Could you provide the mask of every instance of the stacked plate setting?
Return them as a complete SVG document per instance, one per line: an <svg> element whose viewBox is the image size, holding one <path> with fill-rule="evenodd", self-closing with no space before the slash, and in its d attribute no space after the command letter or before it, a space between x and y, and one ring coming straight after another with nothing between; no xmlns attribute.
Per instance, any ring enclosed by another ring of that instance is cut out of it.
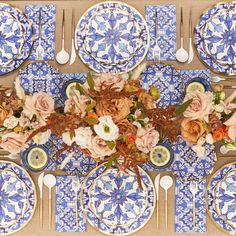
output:
<svg viewBox="0 0 236 236"><path fill-rule="evenodd" d="M6 74L16 69L29 57L33 44L33 29L32 24L27 18L20 10L9 5L8 4L0 3L0 75Z"/></svg>
<svg viewBox="0 0 236 236"><path fill-rule="evenodd" d="M221 229L226 232L232 235L236 235L236 176L236 162L232 163L224 166L213 175L208 186L207 190L208 204L207 202L208 210L209 214L214 223Z"/></svg>
<svg viewBox="0 0 236 236"><path fill-rule="evenodd" d="M18 231L22 229L31 219L34 213L36 205L36 191L35 186L32 180L28 174L24 169L12 162L4 161L0 161L0 216L0 235L4 235L13 233Z"/></svg>
<svg viewBox="0 0 236 236"><path fill-rule="evenodd" d="M235 75L236 73L236 21L236 2L226 2L224 3L220 3L216 5L212 8L206 11L202 16L197 25L195 29L195 45L198 52L200 58L211 70L227 75Z"/></svg>
<svg viewBox="0 0 236 236"><path fill-rule="evenodd" d="M104 2L93 6L81 17L76 28L75 37L76 37L75 44L81 59L91 69L97 72L108 72L117 73L128 72L137 66L144 58L148 50L150 38L146 22L140 13L132 7L124 3L114 1L110 2Z"/></svg>

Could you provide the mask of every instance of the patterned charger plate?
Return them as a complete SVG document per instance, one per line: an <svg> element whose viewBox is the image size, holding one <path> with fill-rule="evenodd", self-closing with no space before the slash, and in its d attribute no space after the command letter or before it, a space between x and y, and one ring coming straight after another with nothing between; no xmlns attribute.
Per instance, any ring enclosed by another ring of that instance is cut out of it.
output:
<svg viewBox="0 0 236 236"><path fill-rule="evenodd" d="M206 144L205 147L206 148L205 155L202 157L197 156L197 155L190 145L179 136L178 141L175 143L171 143L169 144L171 147L174 153L174 161L172 165L171 166L171 171L177 176L184 182L188 182L194 180L196 181L200 181L205 177L212 172L213 169L217 160L217 159L216 155L214 151L214 145Z"/></svg>
<svg viewBox="0 0 236 236"><path fill-rule="evenodd" d="M88 9L80 19L77 25L75 34L76 40L75 44L81 60L93 70L97 72L108 72L117 73L128 72L137 66L145 58L149 45L150 37L146 22L140 13L132 7L124 3L113 1L108 1L106 2L100 3Z"/></svg>
<svg viewBox="0 0 236 236"><path fill-rule="evenodd" d="M13 71L19 67L29 56L33 45L33 29L32 24L23 13L22 11L9 5L4 3L0 3L0 11L2 12L6 12L10 14L16 18L21 25L24 33L24 42L21 50L17 57L6 65L0 67L0 75L3 75ZM3 60L1 55L0 53L1 60Z"/></svg>
<svg viewBox="0 0 236 236"><path fill-rule="evenodd" d="M225 232L230 234L231 235L236 235L236 228L229 224L225 218L220 217L215 207L215 199L216 189L219 183L224 179L227 174L231 172L236 170L236 162L234 162L225 165L214 173L214 174L211 178L207 187L207 207L208 213L211 219L217 227ZM235 197L232 205L235 206ZM235 213L235 208L234 211Z"/></svg>
<svg viewBox="0 0 236 236"><path fill-rule="evenodd" d="M127 235L135 232L142 228L148 221L152 215L155 207L155 190L152 181L145 171L140 168L139 169L144 187L142 191L138 186L136 177L133 172L128 175L119 172L118 168L112 168L107 169L104 164L102 164L91 171L83 183L81 195L81 205L85 215L89 223L100 231L106 234L121 235Z"/></svg>
<svg viewBox="0 0 236 236"><path fill-rule="evenodd" d="M1 181L0 189L0 193L1 203L0 208L1 216L3 216L5 211L8 216L11 216L18 213L16 212L17 207L24 207L21 203L22 195L24 188L20 188L20 182L15 182L14 175L15 175L21 180L26 188L28 200L27 208L23 215L17 219L14 223L6 227L0 226L0 235L5 235L17 232L27 225L27 224L31 219L34 213L36 206L37 199L36 198L36 191L35 186L31 178L27 172L22 168L16 164L12 162L0 160L0 170L10 172L14 174L11 179L11 181L6 182L8 177L4 176L4 181ZM1 180L3 180L3 175L0 175ZM12 195L13 191L17 194ZM8 189L5 188L8 186ZM7 213L6 211L7 208ZM18 202L18 206L17 205Z"/></svg>
<svg viewBox="0 0 236 236"><path fill-rule="evenodd" d="M235 29L230 26L234 25L235 19L225 15L222 20L217 17L220 16L220 12L225 12L234 11L236 4L235 2L226 2L224 3L220 3L208 10L203 13L195 29L195 44L198 54L199 58L203 61L208 68L215 72L218 72L227 75L234 75L236 72L236 64L227 64L224 62L229 62L235 61L235 53L233 53L235 49L236 44L235 35ZM207 46L208 50L206 50L206 42ZM203 32L206 27L205 33ZM210 55L207 53L210 52ZM223 62L226 64L221 63Z"/></svg>
<svg viewBox="0 0 236 236"><path fill-rule="evenodd" d="M220 181L215 190L215 201L214 199L215 208L219 216L223 219L229 224L236 228L236 203L235 199L236 191L236 170L232 171L231 171Z"/></svg>
<svg viewBox="0 0 236 236"><path fill-rule="evenodd" d="M235 35L236 31L236 10L232 9L228 10L222 9L217 13L212 16L207 22L204 27L202 31L202 35L204 42L204 47L207 53L218 63L224 65L232 65L236 64L236 59L235 55L236 51L236 39Z"/></svg>

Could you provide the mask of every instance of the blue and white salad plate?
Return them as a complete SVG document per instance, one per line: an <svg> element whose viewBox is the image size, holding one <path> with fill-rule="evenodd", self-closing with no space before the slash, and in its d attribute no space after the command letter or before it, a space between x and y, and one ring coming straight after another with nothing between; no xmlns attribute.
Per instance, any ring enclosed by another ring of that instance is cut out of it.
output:
<svg viewBox="0 0 236 236"><path fill-rule="evenodd" d="M81 205L84 213L89 223L103 233L113 235L127 235L135 232L142 228L149 220L154 210L156 200L154 187L152 181L148 175L140 167L139 169L142 181L143 189L139 188L135 173L129 171L128 175L124 173L120 173L116 167L106 168L105 164L102 164L91 171L83 183L81 195Z"/></svg>
<svg viewBox="0 0 236 236"><path fill-rule="evenodd" d="M235 27L235 12L236 2L224 2L216 5L203 13L195 29L195 44L199 57L206 66L213 71L227 75L232 75L236 74L235 53L236 48Z"/></svg>
<svg viewBox="0 0 236 236"><path fill-rule="evenodd" d="M89 8L80 19L77 25L75 35L75 46L82 61L91 69L97 72L104 72L119 73L131 71L133 69L145 58L149 45L150 38L148 28L145 20L137 10L127 4L115 1L109 1L100 3Z"/></svg>
<svg viewBox="0 0 236 236"><path fill-rule="evenodd" d="M22 168L16 164L8 161L0 160L0 180L0 196L1 200L0 209L0 234L3 235L11 234L20 230L27 225L27 224L32 218L35 211L37 199L36 198L36 189L34 183L28 173ZM10 222L10 224L6 224Z"/></svg>
<svg viewBox="0 0 236 236"><path fill-rule="evenodd" d="M33 45L34 40L33 37L33 29L32 24L23 13L22 11L9 5L4 3L0 3L0 12L5 12L11 14L18 21L22 28L23 35L22 36L24 40L23 45L19 47L17 42L17 47L21 48L21 50L19 50L18 55L16 55L17 53L11 52L13 60L3 66L0 66L0 76L8 73L13 71L23 64L29 56ZM20 40L15 34L14 39L15 41L20 43ZM0 54L0 60L6 60L2 58L4 56ZM18 31L15 27L15 32L19 32L19 36L20 34L20 28ZM6 45L6 40L4 40L4 44ZM10 50L13 50L12 46Z"/></svg>
<svg viewBox="0 0 236 236"><path fill-rule="evenodd" d="M231 235L236 235L235 218L235 209L236 205L235 198L236 193L235 192L235 173L232 174L231 172L235 172L236 168L236 161L225 165L218 170L214 174L211 178L207 187L207 210L209 215L211 219L218 228ZM220 212L218 212L218 208L220 208ZM224 212L224 214L220 213ZM217 209L216 207L217 204Z"/></svg>

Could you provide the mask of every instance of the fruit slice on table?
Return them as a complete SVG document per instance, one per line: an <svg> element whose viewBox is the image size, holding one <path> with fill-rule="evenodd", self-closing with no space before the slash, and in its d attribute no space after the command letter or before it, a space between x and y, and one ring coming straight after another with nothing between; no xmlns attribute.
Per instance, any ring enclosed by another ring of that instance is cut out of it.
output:
<svg viewBox="0 0 236 236"><path fill-rule="evenodd" d="M79 89L78 91L76 88L76 82L73 82L69 84L68 85L66 88L66 94L67 98L69 98L73 95L76 94L80 95Z"/></svg>
<svg viewBox="0 0 236 236"><path fill-rule="evenodd" d="M27 161L29 168L33 170L40 170L44 169L47 165L48 161L48 157L47 153L41 148L35 147L28 152Z"/></svg>
<svg viewBox="0 0 236 236"><path fill-rule="evenodd" d="M162 167L167 165L171 159L171 153L169 149L165 146L161 145L158 145L152 149L150 153L150 159L151 163L158 167Z"/></svg>
<svg viewBox="0 0 236 236"><path fill-rule="evenodd" d="M187 93L198 90L198 91L203 92L205 92L205 88L203 84L199 82L192 82L188 84L186 90Z"/></svg>

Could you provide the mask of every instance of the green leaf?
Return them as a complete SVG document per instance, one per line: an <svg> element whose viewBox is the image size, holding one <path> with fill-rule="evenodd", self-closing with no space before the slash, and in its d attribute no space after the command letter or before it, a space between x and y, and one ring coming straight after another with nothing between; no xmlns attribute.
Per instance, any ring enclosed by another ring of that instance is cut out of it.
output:
<svg viewBox="0 0 236 236"><path fill-rule="evenodd" d="M113 162L117 161L116 160L119 156L119 154L117 153L114 154L109 157L111 158L109 158L107 163L105 163L106 168L110 168L112 166Z"/></svg>
<svg viewBox="0 0 236 236"><path fill-rule="evenodd" d="M70 132L70 139L72 140L74 137L74 133L72 132Z"/></svg>
<svg viewBox="0 0 236 236"><path fill-rule="evenodd" d="M182 113L186 111L186 110L192 102L194 100L192 99L191 99L187 101L182 104L176 108L176 116L178 116L182 114Z"/></svg>
<svg viewBox="0 0 236 236"><path fill-rule="evenodd" d="M92 101L86 108L85 111L88 112L92 110L96 105L96 101Z"/></svg>
<svg viewBox="0 0 236 236"><path fill-rule="evenodd" d="M142 125L140 126L145 127L145 123L144 120L136 120Z"/></svg>
<svg viewBox="0 0 236 236"><path fill-rule="evenodd" d="M32 117L31 121L34 122L38 121L37 120L37 115L35 113Z"/></svg>
<svg viewBox="0 0 236 236"><path fill-rule="evenodd" d="M235 97L232 102L233 103L235 104L236 102L236 97Z"/></svg>
<svg viewBox="0 0 236 236"><path fill-rule="evenodd" d="M105 141L105 142L111 151L112 150L114 150L112 149L116 146L116 142L112 141Z"/></svg>
<svg viewBox="0 0 236 236"><path fill-rule="evenodd" d="M82 96L83 95L85 94L84 88L79 84L81 83L76 82L76 90L78 90Z"/></svg>
<svg viewBox="0 0 236 236"><path fill-rule="evenodd" d="M92 125L94 125L98 123L98 119L93 117L85 117L84 120L87 124Z"/></svg>
<svg viewBox="0 0 236 236"><path fill-rule="evenodd" d="M90 88L93 89L95 84L95 83L90 72L87 74L87 82Z"/></svg>

